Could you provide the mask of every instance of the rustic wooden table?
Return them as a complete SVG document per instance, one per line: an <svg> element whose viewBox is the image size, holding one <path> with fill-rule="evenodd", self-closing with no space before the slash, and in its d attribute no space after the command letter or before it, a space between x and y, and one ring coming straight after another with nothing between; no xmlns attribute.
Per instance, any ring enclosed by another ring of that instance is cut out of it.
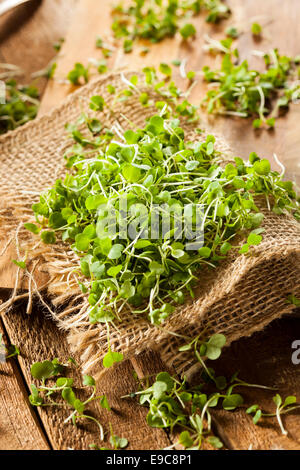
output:
<svg viewBox="0 0 300 470"><path fill-rule="evenodd" d="M76 427L63 424L66 415L63 410L32 409L27 399L30 382L30 364L54 356L63 361L72 355L65 336L45 314L41 306L36 305L31 316L26 315L24 307L20 306L2 316L0 327L6 342L19 345L23 355L0 365L0 449L28 450L35 449L88 449L90 443L99 443L98 431L93 425ZM99 57L99 52L94 49L95 36L109 30L109 0L37 0L20 7L0 19L0 61L17 64L25 70L24 80L28 82L31 73L44 68L54 54L52 44L66 35L66 41L58 58L57 79L48 84L43 80L39 86L44 95L41 114L59 103L72 89L61 82L76 60L86 63L88 57ZM237 370L247 382L276 386L283 397L292 394L300 396L300 366L292 363L292 342L300 338L299 319L285 318L272 324L263 331L233 344L225 353L219 365L223 373L231 374ZM110 422L115 431L129 440L129 449L161 449L174 442L175 437L160 430L149 428L145 422L146 410L133 401L119 398L135 388L134 371L142 378L165 368L154 352L150 351L124 363L111 372L98 384L99 391L107 395L114 412L108 414L95 405L93 411L108 431ZM299 0L227 0L234 12L227 24L239 24L245 31L237 43L242 56L256 62L251 56L252 49L266 50L277 46L283 54L295 55L300 53L300 4ZM299 180L300 168L299 147L300 139L299 126L300 106L293 105L287 116L279 120L274 132L254 133L248 120L218 119L213 124L216 131L223 133L238 155L245 156L254 150L269 159L275 151L287 167L287 174ZM300 449L300 415L296 412L284 417L284 424L289 432L287 437L281 435L276 420L271 419L256 427L243 409L230 413L216 410L213 415L214 430L228 449ZM210 60L202 49L204 32L220 38L226 24L214 27L205 23L204 16L197 18L197 39L192 46L184 47L175 39L154 46L145 59L136 54L118 57L119 65L135 67L147 64L155 65L180 57L188 57L188 69L199 69ZM272 392L247 389L245 407L258 402L267 411L272 409ZM254 43L248 28L256 18L264 27L263 41ZM203 86L200 82L194 89L192 99L199 102ZM2 300L9 294L9 290L1 289Z"/></svg>

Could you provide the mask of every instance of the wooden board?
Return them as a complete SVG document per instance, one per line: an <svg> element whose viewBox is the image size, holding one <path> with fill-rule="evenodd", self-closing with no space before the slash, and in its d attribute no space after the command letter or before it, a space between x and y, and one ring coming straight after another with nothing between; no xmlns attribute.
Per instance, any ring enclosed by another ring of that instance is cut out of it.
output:
<svg viewBox="0 0 300 470"><path fill-rule="evenodd" d="M36 416L26 398L28 394L16 361L12 358L6 362L2 362L3 358L1 355L0 360L0 409L1 413L0 426L0 449L12 450L16 449L23 450L48 450L49 446L45 436L40 427ZM8 339L0 322L0 332L6 345L8 345Z"/></svg>
<svg viewBox="0 0 300 470"><path fill-rule="evenodd" d="M133 368L129 361L125 361L118 367L108 373L104 380L100 381L98 385L98 394L106 394L113 412L109 412L100 408L96 402L88 408L92 413L103 425L105 431L109 438L109 423L111 423L114 432L119 436L128 438L130 449L142 449L161 448L171 444L163 431L149 428L145 421L146 410L138 405L134 400L120 399L120 397L127 394L136 389L137 385L133 376ZM57 357L61 362L67 363L69 356L80 362L79 358L73 355L68 346L64 332L58 330L56 326L50 319L45 317L45 312L40 308L35 309L29 317L21 306L16 311L5 314L2 319L11 342L19 345L22 353L19 359L21 370L28 385L32 383L30 368L32 363ZM38 408L38 413L52 448L57 450L78 449L88 450L90 444L102 445L99 438L99 432L97 426L84 423L76 428L70 423L66 425L64 421L70 413L57 407ZM80 370L68 368L68 375L74 378L76 386L82 386ZM13 395L14 403L19 400L21 404L28 407L28 400L25 393L22 397ZM28 426L26 422L23 428L23 433L28 432ZM14 443L18 449L19 444ZM17 420L18 414L13 419Z"/></svg>
<svg viewBox="0 0 300 470"><path fill-rule="evenodd" d="M297 325L294 320L284 320L250 339L239 341L230 348L220 366L230 374L240 367L243 379L258 383L278 383L281 395L300 392L300 379L297 367L292 364L290 345L295 338ZM130 448L162 448L170 444L170 440L163 431L151 429L145 423L145 410L133 401L123 401L118 398L136 388L132 374L134 369L140 377L155 374L164 367L155 353L151 352L133 359L131 364L127 361L108 375L99 385L99 392L107 392L115 413L108 413L97 408L93 410L102 421L106 431L110 421L115 432L130 440ZM48 84L40 112L45 112L64 98L73 89L68 85L62 85L62 81L76 60L87 64L87 57L101 57L101 53L94 48L95 36L109 30L109 1L78 0L78 9L74 13L72 25L58 60L57 79ZM29 318L20 307L4 316L3 320L11 342L21 346L20 370L27 388L31 382L29 371L32 362L56 356L63 360L71 355L65 336L45 315L42 307L37 305ZM22 28L9 35L0 45L0 53L6 61L22 64L21 46L16 50L25 30L32 41L30 56L25 57L26 69L32 70L35 56L50 58L52 53L51 43L65 34L66 28L74 3L69 0L45 0L28 27L28 19L22 23ZM215 430L229 449L243 449L252 448L269 449L274 447L299 449L299 414L285 417L285 423L291 435L287 438L280 436L275 420L262 423L262 427L255 427L242 410L234 413L217 412L214 416ZM248 121L220 119L215 122L215 129L224 131L239 155L245 155L256 148L262 149L264 156L270 156L281 142L289 152L284 161L293 173L297 171L298 157L298 130L296 125L299 109L295 105L286 119L279 121L275 133L254 134ZM259 0L244 1L230 0L230 4L234 10L234 15L228 23L244 21L249 26L253 17L263 11L268 17L273 16L273 21L264 27L267 31L281 32L273 38L266 38L262 44L255 44L255 48L261 47L280 46L284 52L296 53L299 42L297 20L300 16L300 4L295 0L288 0L283 4L277 0L267 0L263 3ZM142 58L136 53L118 57L118 63L133 68L148 64L157 65L162 61L169 62L172 58L189 57L187 69L200 69L209 58L202 51L202 36L205 31L221 37L225 24L215 27L206 24L202 15L197 20L197 42L187 50L176 38L154 46L147 58ZM54 409L40 411L34 435L40 448L44 448L46 435L51 447L57 449L85 449L93 442L98 443L98 432L92 427L75 428L61 424L65 415ZM6 396L11 410L18 403L33 417L35 412L29 409L22 381L14 378L15 370L9 370L9 377L0 375L0 390L7 386L7 380L14 380L15 393ZM257 401L268 409L272 396L249 389L247 395L247 406ZM243 54L248 54L252 46L251 35L245 33L238 42ZM22 442L11 441L14 449L31 448L32 442ZM26 425L26 432L30 433L36 421L34 417ZM201 87L194 91L193 98L198 103L201 93ZM17 413L9 416L13 423L21 423ZM40 41L43 31L47 31L47 40ZM4 407L0 392L0 413ZM0 441L0 449L7 445L7 441ZM37 14L41 15L39 23L34 18ZM293 19L288 9L294 12ZM278 343L274 343L274 338L279 338ZM46 7L47 16L42 13ZM292 139L293 145L287 140ZM52 36L54 30L56 37Z"/></svg>

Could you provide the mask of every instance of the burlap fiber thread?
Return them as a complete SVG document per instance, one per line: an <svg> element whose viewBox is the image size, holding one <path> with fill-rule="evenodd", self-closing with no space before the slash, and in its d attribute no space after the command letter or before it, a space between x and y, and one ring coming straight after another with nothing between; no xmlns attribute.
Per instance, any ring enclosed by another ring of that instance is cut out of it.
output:
<svg viewBox="0 0 300 470"><path fill-rule="evenodd" d="M23 230L22 223L32 221L31 205L37 201L40 193L51 186L57 178L63 176L65 171L63 154L72 144L65 129L65 124L76 121L82 111L90 112L88 107L90 96L101 94L109 105L115 98L107 92L107 85L112 84L118 90L125 88L119 73L114 73L85 86L73 94L60 106L48 114L0 138L0 255L10 243L16 243L20 255L29 249L30 267L31 274L24 274L29 278L30 296L36 295L41 302L50 297L52 313L59 326L68 332L68 339L74 350L81 353L85 371L97 373L101 359L107 351L107 330L105 324L90 325L87 312L89 307L86 295L82 294L77 284L79 259L66 244L45 245L39 242L39 238ZM148 348L157 349L168 366L173 365L179 373L193 365L193 357L190 352L178 352L178 347L188 342L181 335L193 338L206 328L207 334L220 332L226 335L228 344L237 339L262 329L274 319L291 312L294 306L286 302L289 294L300 295L300 225L290 215L278 216L265 209L263 242L248 255L232 255L216 269L203 270L199 277L199 283L194 300L179 308L175 312L161 328L152 325L143 317L124 312L116 328L110 327L111 350L121 351L127 358ZM139 102L137 93L124 102L115 103L113 116L106 107L100 117L103 125L109 127L117 120L124 129L128 128L128 120L141 127L145 126L145 118L155 112L154 107L143 108ZM35 273L38 268L48 272L48 281L43 288L35 284ZM225 142L218 138L217 149L230 156L230 152ZM20 296L15 288L11 301L1 306L2 310L10 307ZM186 134L189 139L199 140L203 138L187 127ZM25 275L19 270L18 277Z"/></svg>

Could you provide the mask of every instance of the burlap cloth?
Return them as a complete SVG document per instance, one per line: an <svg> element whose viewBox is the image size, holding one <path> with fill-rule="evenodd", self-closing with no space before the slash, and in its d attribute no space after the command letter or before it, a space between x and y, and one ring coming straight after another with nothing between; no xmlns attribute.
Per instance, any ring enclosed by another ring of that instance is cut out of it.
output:
<svg viewBox="0 0 300 470"><path fill-rule="evenodd" d="M33 294L42 302L47 301L58 324L68 332L68 339L74 350L81 353L85 371L97 372L101 359L107 350L107 330L104 324L90 325L88 318L88 304L86 295L82 294L77 284L79 260L66 244L45 245L22 228L22 223L32 220L31 204L37 201L40 193L51 186L57 178L65 174L63 154L72 144L66 133L65 124L76 121L82 111L90 112L88 106L90 97L100 93L110 105L115 96L109 94L106 88L108 84L114 85L117 91L125 87L118 74L111 74L82 88L71 96L60 106L48 114L0 138L0 254L9 243L18 240L17 246L20 256L29 248L30 272L24 274L29 277L30 301ZM169 366L174 365L179 373L193 365L194 358L190 352L178 352L179 346L188 343L184 337L194 338L205 329L207 333L220 332L226 335L228 344L237 339L262 329L274 319L291 312L294 307L286 301L289 294L300 295L300 225L289 215L278 216L265 209L263 242L248 255L232 255L216 269L204 269L199 275L199 283L194 300L177 309L161 328L151 325L145 317L123 312L121 323L110 327L111 350L122 352L127 358L148 348L159 350L163 361ZM126 101L114 103L114 115L106 108L100 117L103 124L109 127L117 120L124 128L128 128L128 119L138 126L144 126L146 116L155 113L154 107L143 108L136 93ZM35 285L35 273L39 267L49 273L49 280L44 290ZM227 144L218 138L218 149L230 155ZM202 138L187 128L188 138L198 139ZM12 300L1 308L8 308L18 297L16 288ZM20 269L18 276L24 275Z"/></svg>

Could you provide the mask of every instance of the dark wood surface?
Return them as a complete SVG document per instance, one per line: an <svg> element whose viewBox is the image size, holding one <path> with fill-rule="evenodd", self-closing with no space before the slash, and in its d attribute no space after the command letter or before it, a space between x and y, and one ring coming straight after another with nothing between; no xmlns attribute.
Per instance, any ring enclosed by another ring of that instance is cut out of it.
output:
<svg viewBox="0 0 300 470"><path fill-rule="evenodd" d="M71 425L64 425L65 411L54 409L37 411L30 406L27 398L30 382L30 366L33 362L46 359L50 356L66 360L71 354L65 336L47 316L42 307L36 304L30 317L26 314L22 305L3 316L1 326L7 342L18 344L22 352L21 357L0 365L0 449L88 449L90 444L99 442L98 430L91 426L83 425L76 429ZM40 84L41 93L46 87L41 112L45 112L72 90L68 85L63 85L61 81L75 61L87 62L87 58L100 52L94 51L95 27L99 23L99 33L109 28L109 2L105 0L100 4L95 0L43 0L24 5L0 19L0 60L21 66L25 72L24 81L28 81L32 72L45 67L54 54L52 44L66 35L66 42L58 59L57 79L46 86L45 81ZM248 382L276 386L283 396L295 394L300 398L299 366L293 364L291 360L293 340L300 339L299 319L286 318L271 325L263 332L237 342L228 349L219 365L220 369L230 375L238 369L242 378ZM131 449L158 449L172 444L177 436L169 436L163 431L149 428L145 421L146 410L132 400L119 400L121 396L135 389L134 370L141 377L156 373L164 368L156 354L150 351L145 354L122 364L98 383L99 392L107 394L114 412L109 413L96 407L90 409L102 422L107 432L111 423L115 432L129 440ZM279 47L281 51L290 55L299 54L300 32L298 25L300 16L300 2L296 0L265 0L230 0L234 14L228 23L242 24L245 32L239 40L238 46L243 56L252 58L250 52L253 48L265 50L271 47ZM237 154L244 156L253 150L271 159L274 150L287 167L290 174L299 175L299 106L293 105L289 114L278 122L275 132L254 133L248 121L229 119L218 119L213 123L216 131L224 133ZM233 413L218 411L214 412L214 428L228 449L300 449L300 413L294 413L284 418L284 423L289 432L288 437L282 436L274 419L263 421L262 425L255 427L243 409ZM119 58L121 64L134 68L149 63L153 65L179 57L189 57L188 69L199 69L210 60L202 49L204 32L221 38L225 23L215 28L206 24L202 15L197 20L197 40L188 51L176 40L171 40L154 47L146 59L142 59L136 54ZM265 410L272 411L272 392L247 388L245 407L259 402ZM264 26L264 39L259 43L254 43L248 31L254 17ZM204 86L199 82L193 93L192 99L198 102ZM81 34L72 28L67 32L70 24L81 19ZM87 15L87 5L94 10ZM86 34L84 42L80 39L82 34ZM8 291L2 291L3 299Z"/></svg>

